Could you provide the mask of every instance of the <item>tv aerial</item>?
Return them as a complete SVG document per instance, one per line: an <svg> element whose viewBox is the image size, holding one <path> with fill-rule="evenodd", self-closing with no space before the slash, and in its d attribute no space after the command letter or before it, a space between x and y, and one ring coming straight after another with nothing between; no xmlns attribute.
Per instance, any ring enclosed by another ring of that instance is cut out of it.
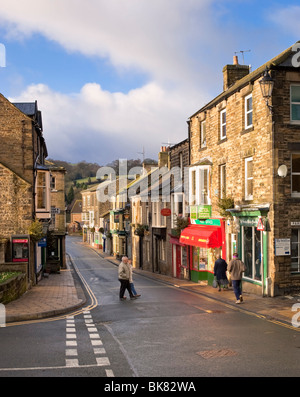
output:
<svg viewBox="0 0 300 397"><path fill-rule="evenodd" d="M234 53L237 54L241 53L243 58L243 64L245 64L244 59L244 53L247 52L251 52L251 50L240 50L242 51L238 51Z"/></svg>

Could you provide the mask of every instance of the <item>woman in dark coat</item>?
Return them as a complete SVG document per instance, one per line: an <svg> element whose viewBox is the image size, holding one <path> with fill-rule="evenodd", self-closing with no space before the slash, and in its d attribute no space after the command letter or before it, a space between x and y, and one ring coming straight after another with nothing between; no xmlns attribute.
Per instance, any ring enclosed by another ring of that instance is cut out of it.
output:
<svg viewBox="0 0 300 397"><path fill-rule="evenodd" d="M214 270L214 276L215 276L219 287L219 291L221 291L221 284L223 287L223 289L228 286L228 280L226 274L227 268L227 264L225 260L219 255L218 259L215 261Z"/></svg>

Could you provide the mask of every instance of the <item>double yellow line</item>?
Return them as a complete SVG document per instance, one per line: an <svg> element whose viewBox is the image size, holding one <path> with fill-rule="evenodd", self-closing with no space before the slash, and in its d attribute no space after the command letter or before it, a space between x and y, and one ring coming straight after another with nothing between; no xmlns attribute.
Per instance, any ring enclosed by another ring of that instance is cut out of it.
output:
<svg viewBox="0 0 300 397"><path fill-rule="evenodd" d="M74 312L70 312L65 314L41 319L23 321L10 323L6 323L6 327L25 325L37 323L52 322L61 320L71 316L77 316L81 314L86 311L90 311L94 309L94 308L98 306L98 302L96 297L92 291L88 284L80 272L78 268L70 254L67 254L69 257L71 263L84 286L91 301L89 305L76 310Z"/></svg>

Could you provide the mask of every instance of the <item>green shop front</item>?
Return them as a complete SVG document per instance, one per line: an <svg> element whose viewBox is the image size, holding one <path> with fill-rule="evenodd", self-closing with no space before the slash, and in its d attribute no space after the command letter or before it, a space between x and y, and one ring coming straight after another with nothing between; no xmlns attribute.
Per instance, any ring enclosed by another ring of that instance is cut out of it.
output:
<svg viewBox="0 0 300 397"><path fill-rule="evenodd" d="M233 218L237 232L237 252L244 263L246 268L243 278L243 287L244 291L252 292L257 294L266 295L268 294L268 237L269 233L268 214L269 209L264 207L260 208L235 210L229 210L233 216Z"/></svg>
<svg viewBox="0 0 300 397"><path fill-rule="evenodd" d="M226 259L225 222L225 220L221 218L200 219L192 218L191 216L191 224L181 232L180 239L179 238L180 243L188 246L189 254L191 280L197 283L202 282L212 285L214 277L214 264L219 254Z"/></svg>

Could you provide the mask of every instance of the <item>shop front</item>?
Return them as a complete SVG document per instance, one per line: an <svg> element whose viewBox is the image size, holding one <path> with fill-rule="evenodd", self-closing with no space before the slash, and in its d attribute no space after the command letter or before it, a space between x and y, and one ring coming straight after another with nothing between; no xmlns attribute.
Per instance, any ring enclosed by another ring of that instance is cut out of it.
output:
<svg viewBox="0 0 300 397"><path fill-rule="evenodd" d="M194 220L192 224L183 230L180 237L179 242L187 246L189 251L189 263L191 280L197 283L201 281L206 282L211 286L214 278L214 264L219 254L224 258L226 258L225 226L223 218L211 218L213 219L198 220Z"/></svg>
<svg viewBox="0 0 300 397"><path fill-rule="evenodd" d="M235 218L235 222L238 230L238 242L237 246L239 256L245 264L246 269L243 276L243 289L246 291L266 295L269 293L268 278L268 234L269 228L267 218L268 209L262 208L258 209L235 211L230 211Z"/></svg>

